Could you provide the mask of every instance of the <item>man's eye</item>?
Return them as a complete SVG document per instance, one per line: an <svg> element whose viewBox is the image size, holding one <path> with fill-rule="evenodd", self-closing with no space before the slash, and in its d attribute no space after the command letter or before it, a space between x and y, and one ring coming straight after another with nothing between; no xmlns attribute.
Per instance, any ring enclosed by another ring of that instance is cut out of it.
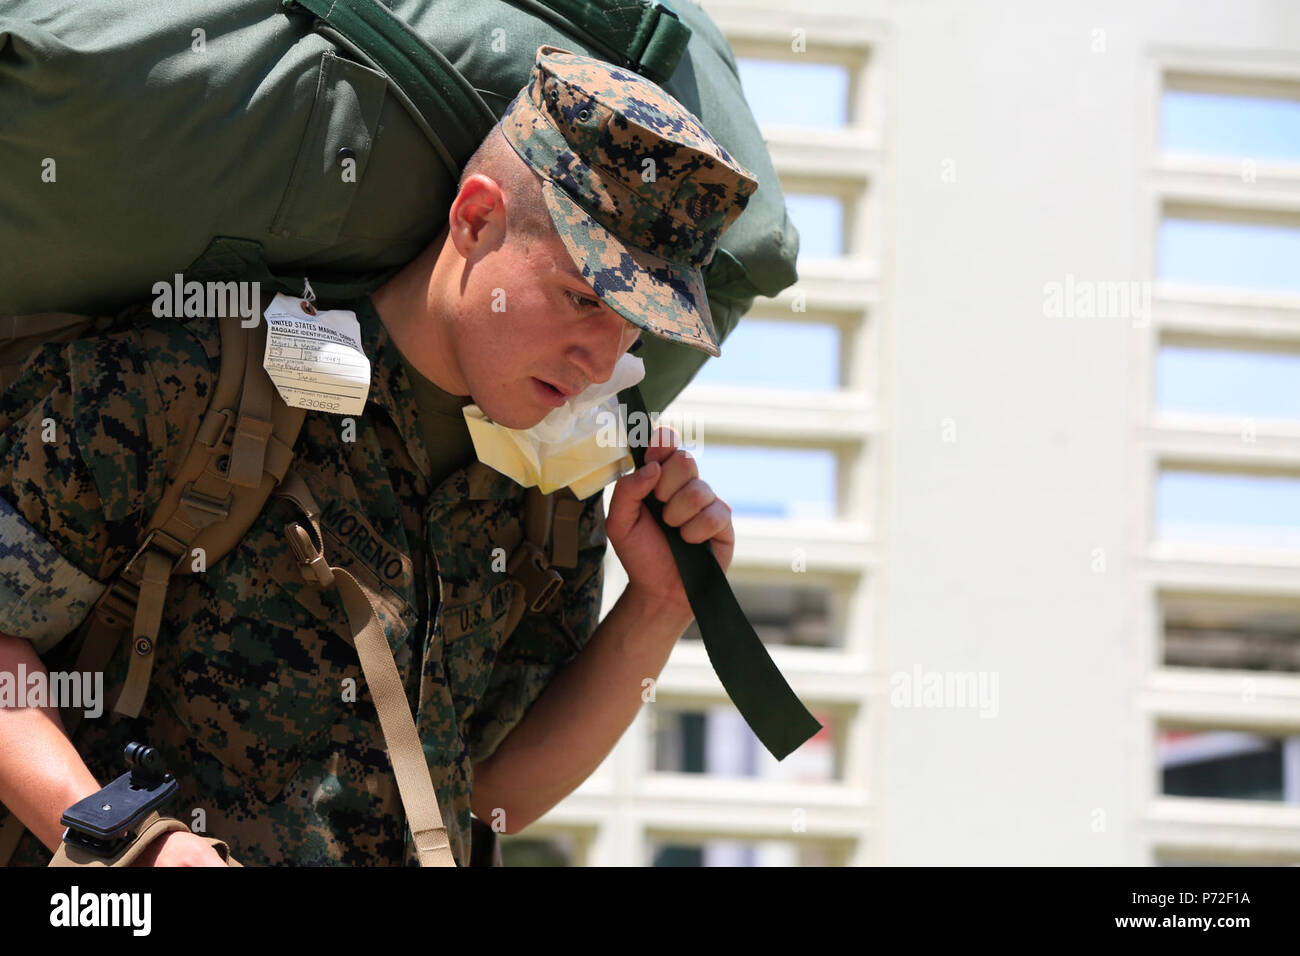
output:
<svg viewBox="0 0 1300 956"><path fill-rule="evenodd" d="M564 294L577 309L584 310L600 306L599 301L591 298L579 295L569 290L565 290Z"/></svg>

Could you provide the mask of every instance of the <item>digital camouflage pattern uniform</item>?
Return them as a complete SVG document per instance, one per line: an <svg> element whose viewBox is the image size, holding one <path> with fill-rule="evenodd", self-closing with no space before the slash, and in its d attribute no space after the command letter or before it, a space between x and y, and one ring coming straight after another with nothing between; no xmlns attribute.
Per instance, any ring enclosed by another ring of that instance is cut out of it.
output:
<svg viewBox="0 0 1300 956"><path fill-rule="evenodd" d="M306 586L284 536L285 525L301 518L290 501L273 496L242 542L206 572L172 578L150 688L141 717L82 721L77 747L101 782L123 772L120 754L129 738L157 745L182 785L174 816L204 811L206 832L224 839L242 864L415 864L396 787L337 592ZM502 560L523 540L524 488L476 461L432 487L430 463L399 354L373 310L364 304L357 312L372 370L371 393L352 442L343 442L339 417L309 411L295 448L295 465L321 507L327 559L383 593L378 613L407 689L455 859L468 863L473 764L491 755L556 673L586 645L597 625L606 544L602 494L588 497L579 522L579 560L548 607L503 634L512 591ZM219 362L219 327L213 319L157 320L141 309L108 331L40 349L0 400L0 631L32 640L52 669L60 669L56 644L83 618L115 571L131 556L181 457L180 439L204 412ZM719 347L700 273L758 185L679 103L651 81L600 61L543 46L529 83L501 117L504 137L542 178L543 194L558 234L597 295L630 322L656 335L717 355ZM15 862L42 863L49 856L28 833ZM127 670L125 642L104 683L119 688ZM54 443L41 441L45 418L58 426ZM357 687L355 703L343 698L348 679Z"/></svg>
<svg viewBox="0 0 1300 956"><path fill-rule="evenodd" d="M273 497L239 546L205 572L172 577L149 695L137 720L110 713L83 721L74 741L94 774L103 783L125 771L121 753L129 738L157 745L182 789L168 813L191 823L194 809L204 811L206 832L224 839L243 864L414 865L404 846L404 813L338 593L305 584L283 530L301 515L287 499ZM344 442L340 416L308 411L295 448L295 465L319 503L328 559L383 593L379 616L408 692L455 859L468 865L473 764L489 756L559 669L585 645L598 622L605 543L602 495L588 498L579 523L579 566L564 570L561 594L541 613L524 615L511 636L502 632L512 590L493 548L510 555L523 538L523 487L476 461L430 488L429 461L400 354L368 303L357 312L373 378L364 415L355 416L355 442ZM116 570L128 560L181 458L178 442L188 422L203 415L219 362L219 325L210 318L155 319L142 308L119 329L40 349L0 400L0 632L31 640L44 653L80 622ZM28 832L13 863L45 864L49 852ZM106 694L125 679L127 641L104 677ZM43 420L56 423L56 441L42 441ZM345 679L356 687L355 702L344 701ZM433 549L435 564L423 561L422 539ZM44 660L56 670L58 648Z"/></svg>

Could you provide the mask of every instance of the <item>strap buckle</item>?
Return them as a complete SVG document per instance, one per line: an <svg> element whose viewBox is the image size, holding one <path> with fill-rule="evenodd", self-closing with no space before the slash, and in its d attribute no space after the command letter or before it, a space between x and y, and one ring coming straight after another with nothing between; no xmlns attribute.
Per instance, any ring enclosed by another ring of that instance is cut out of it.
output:
<svg viewBox="0 0 1300 956"><path fill-rule="evenodd" d="M108 587L97 606L96 611L105 627L116 630L131 626L139 599L139 592L137 587L118 576Z"/></svg>
<svg viewBox="0 0 1300 956"><path fill-rule="evenodd" d="M559 572L548 565L541 549L534 542L524 539L511 557L507 567L507 573L524 587L526 608L534 612L540 612L560 588L563 579Z"/></svg>
<svg viewBox="0 0 1300 956"><path fill-rule="evenodd" d="M334 574L321 549L316 546L310 534L297 522L291 522L286 529L286 533L290 547L299 563L300 571L307 583L324 588L334 585Z"/></svg>
<svg viewBox="0 0 1300 956"><path fill-rule="evenodd" d="M96 611L104 625L112 630L132 626L139 602L139 569L141 559L152 547L173 560L170 572L174 573L190 554L187 545L161 529L156 528L149 531L137 551L125 564L100 599Z"/></svg>
<svg viewBox="0 0 1300 956"><path fill-rule="evenodd" d="M219 499L193 490L193 481L186 484L180 498L180 504L201 515L202 524L190 523L196 530L200 530L220 520L228 520L230 513L229 498Z"/></svg>
<svg viewBox="0 0 1300 956"><path fill-rule="evenodd" d="M633 36L629 38L623 51L624 66L661 85L672 76L684 53L692 31L666 3L643 0L642 16ZM659 61L652 67L647 61L653 58Z"/></svg>
<svg viewBox="0 0 1300 956"><path fill-rule="evenodd" d="M237 420L237 414L234 410L227 408L209 409L195 437L195 441L199 442L209 449L213 449L226 444L226 437Z"/></svg>
<svg viewBox="0 0 1300 956"><path fill-rule="evenodd" d="M123 567L118 579L126 579L134 584L138 580L140 559L150 548L154 548L173 560L170 571L174 572L183 562L189 554L189 547L183 542L159 528L154 528L148 532L143 542L137 551Z"/></svg>

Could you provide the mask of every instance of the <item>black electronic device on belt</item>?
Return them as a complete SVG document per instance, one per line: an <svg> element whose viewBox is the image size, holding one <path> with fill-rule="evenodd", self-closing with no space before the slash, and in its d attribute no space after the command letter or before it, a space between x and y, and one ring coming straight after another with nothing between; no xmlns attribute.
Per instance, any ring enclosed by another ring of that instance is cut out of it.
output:
<svg viewBox="0 0 1300 956"><path fill-rule="evenodd" d="M105 857L114 856L129 843L135 831L147 816L164 805L177 794L179 787L174 777L163 769L161 757L155 749L145 744L132 742L125 749L125 758L131 769L97 792L72 805L63 812L60 822L66 827L63 842Z"/></svg>

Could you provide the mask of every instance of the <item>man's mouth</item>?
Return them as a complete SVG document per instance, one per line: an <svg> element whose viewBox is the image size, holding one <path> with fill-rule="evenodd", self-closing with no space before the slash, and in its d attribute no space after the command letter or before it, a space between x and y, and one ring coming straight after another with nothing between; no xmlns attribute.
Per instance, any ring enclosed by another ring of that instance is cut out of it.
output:
<svg viewBox="0 0 1300 956"><path fill-rule="evenodd" d="M537 388L539 396L545 401L555 407L559 407L565 404L568 399L564 392L550 384L534 377L532 380Z"/></svg>

